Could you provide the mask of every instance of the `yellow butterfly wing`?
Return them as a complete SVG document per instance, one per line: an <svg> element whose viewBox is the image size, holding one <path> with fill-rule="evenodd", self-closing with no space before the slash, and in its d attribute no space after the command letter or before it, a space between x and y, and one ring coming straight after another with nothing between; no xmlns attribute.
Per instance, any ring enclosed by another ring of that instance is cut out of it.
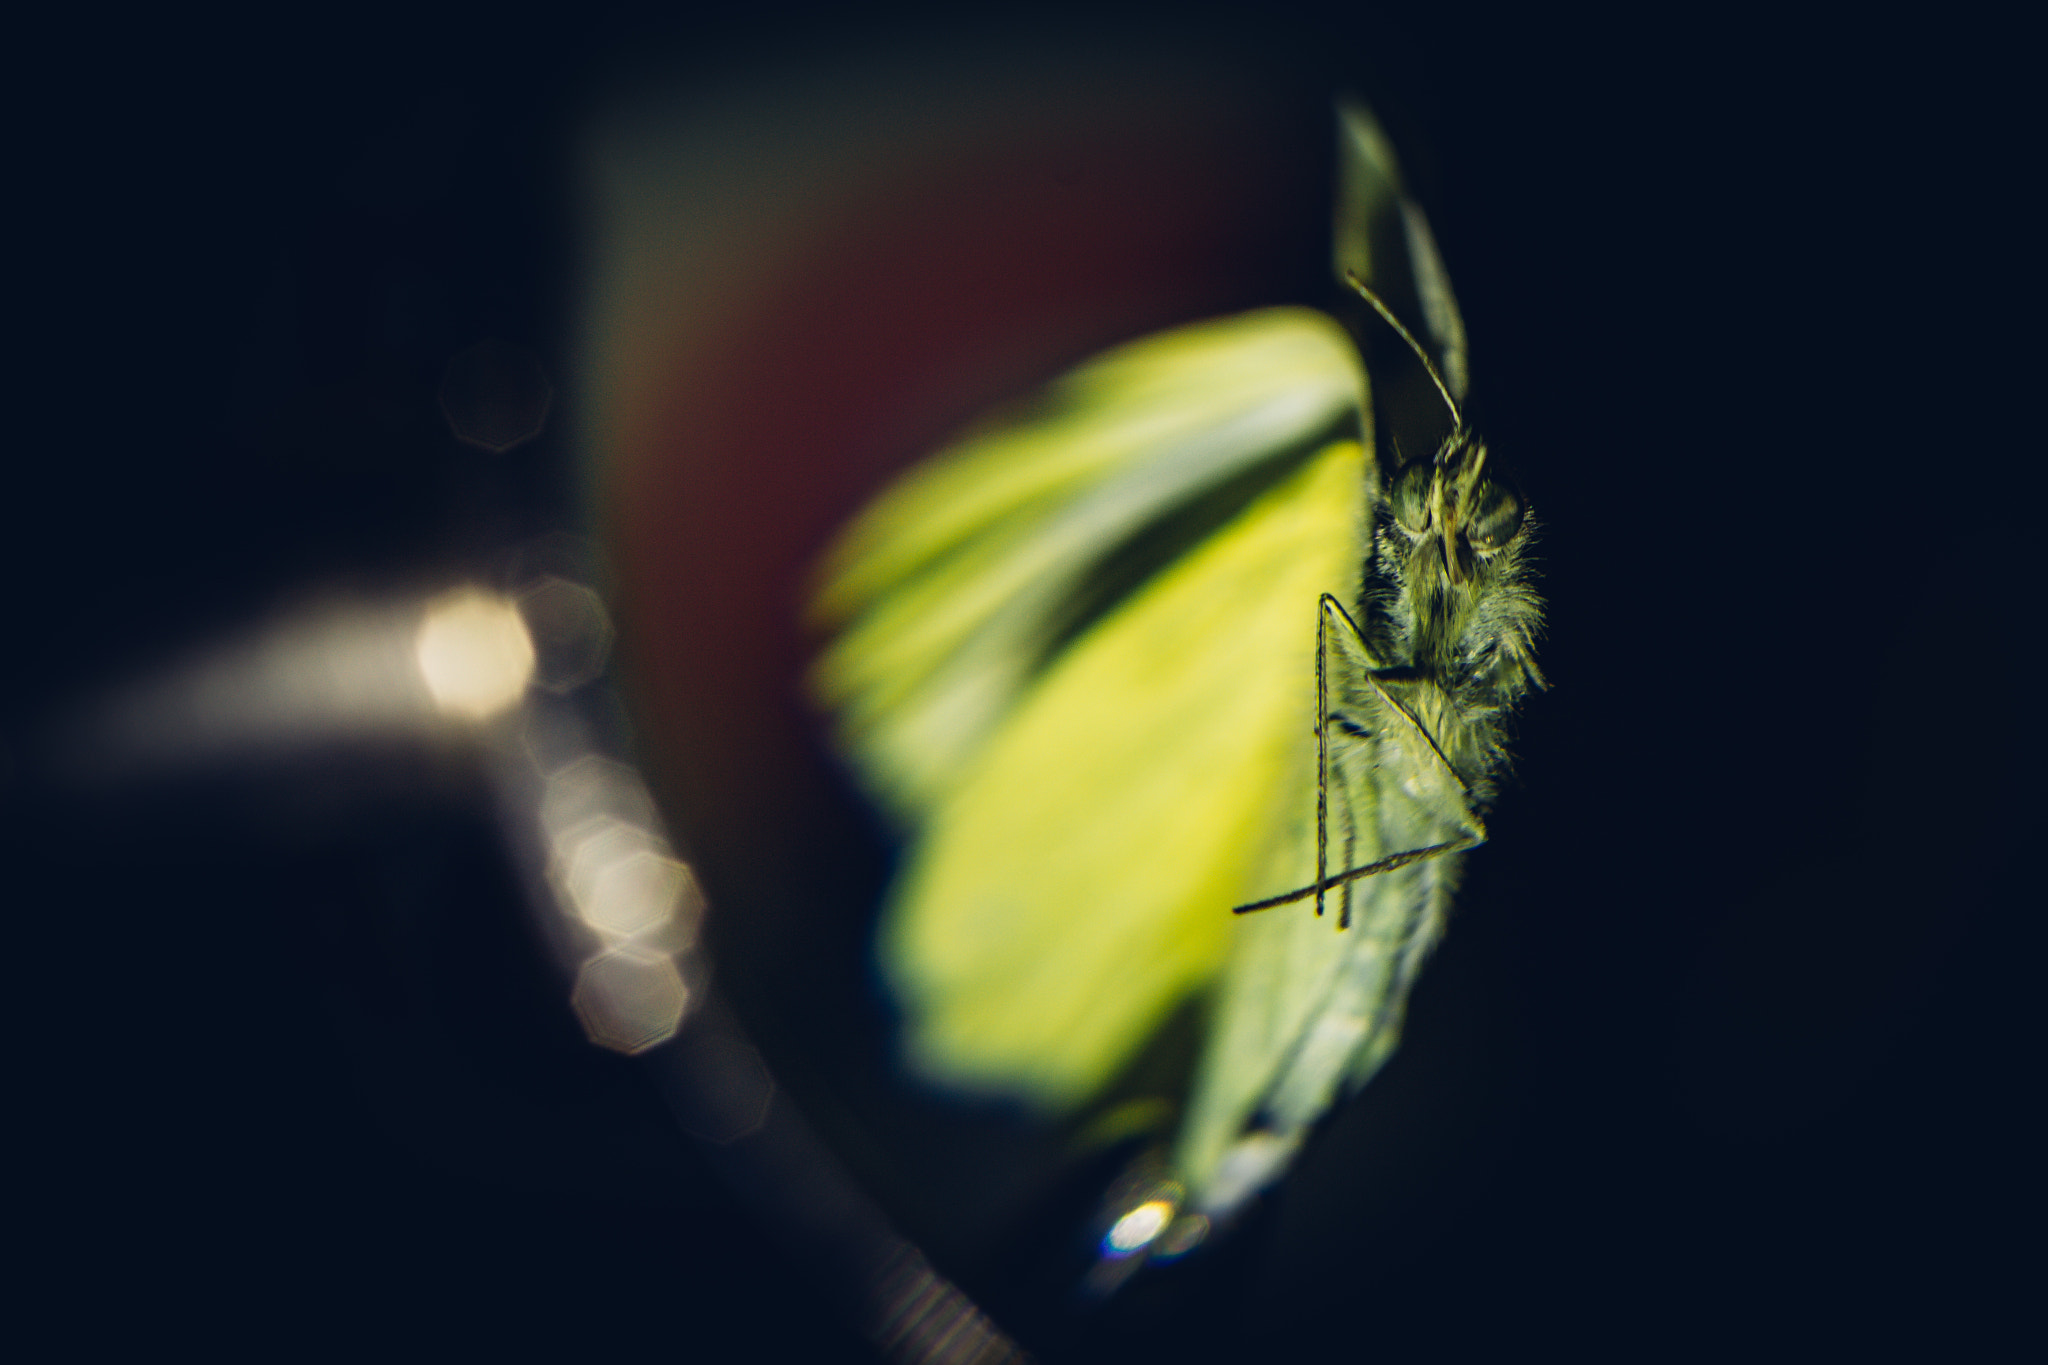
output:
<svg viewBox="0 0 2048 1365"><path fill-rule="evenodd" d="M906 1055L932 1080L1061 1112L1086 1101L1119 1071L1178 1003L1214 982L1238 928L1229 907L1313 877L1315 601L1356 586L1368 456L1332 431L1358 428L1364 385L1349 337L1320 313L1278 309L1170 332L1129 346L1077 371L1035 412L944 451L882 496L834 551L818 601L823 622L841 627L813 676L857 768L916 837L885 916L881 957L906 1014ZM1133 583L1127 566L1161 562Z"/></svg>
<svg viewBox="0 0 2048 1365"><path fill-rule="evenodd" d="M848 532L827 563L816 622L834 636L812 679L857 770L906 835L907 858L882 924L882 962L905 1013L905 1055L929 1080L1065 1114L1102 1093L1181 1002L1210 991L1202 1051L1164 1181L1117 1194L1105 1267L1160 1236L1159 1207L1185 1208L1160 1246L1183 1249L1277 1178L1321 1115L1391 1055L1414 977L1442 931L1464 851L1486 838L1472 783L1451 768L1439 736L1487 754L1483 717L1457 712L1440 676L1374 657L1348 610L1374 571L1377 608L1442 617L1448 598L1412 598L1364 531L1384 492L1372 448L1375 412L1420 452L1467 386L1463 323L1425 219L1403 190L1390 146L1366 110L1341 108L1336 273L1372 285L1380 312L1417 319L1422 340L1378 333L1372 394L1352 338L1329 317L1279 309L1160 334L1081 367L1033 406L974 434L900 479ZM1538 607L1511 555L1487 579L1492 627L1524 655ZM1229 908L1264 901L1272 910L1240 919ZM1511 706L1522 685L1501 683L1500 706Z"/></svg>

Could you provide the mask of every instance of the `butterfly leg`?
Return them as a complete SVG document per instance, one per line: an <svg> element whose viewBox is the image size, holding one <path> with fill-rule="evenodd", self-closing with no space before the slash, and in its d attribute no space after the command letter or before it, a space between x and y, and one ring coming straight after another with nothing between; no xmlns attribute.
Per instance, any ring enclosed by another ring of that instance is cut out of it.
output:
<svg viewBox="0 0 2048 1365"><path fill-rule="evenodd" d="M1392 871L1422 860L1475 847L1486 840L1485 825L1471 805L1466 787L1425 727L1375 675L1377 666L1355 621L1336 598L1326 592L1320 600L1317 659L1317 743L1316 879L1311 885L1233 908L1234 914L1247 914L1314 897L1319 918L1328 891L1357 879ZM1359 726L1342 711L1332 709L1332 659L1343 668L1354 689L1365 692L1379 729L1398 732L1398 750L1420 766L1450 827L1457 831L1454 838L1412 848L1332 874L1329 869L1329 799L1331 783L1333 726L1365 741L1375 739L1374 730ZM1338 927L1349 928L1349 899Z"/></svg>

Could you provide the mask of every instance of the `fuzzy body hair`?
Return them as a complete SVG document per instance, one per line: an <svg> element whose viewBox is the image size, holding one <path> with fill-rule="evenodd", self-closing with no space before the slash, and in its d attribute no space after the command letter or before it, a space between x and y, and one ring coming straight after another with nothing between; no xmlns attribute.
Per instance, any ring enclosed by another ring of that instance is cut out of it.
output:
<svg viewBox="0 0 2048 1365"><path fill-rule="evenodd" d="M1480 807L1489 805L1506 764L1505 721L1527 690L1545 685L1533 655L1542 620L1542 600L1532 583L1535 520L1522 509L1512 534L1496 547L1477 544L1467 530L1473 507L1450 505L1419 528L1405 524L1390 489L1409 471L1397 466L1385 475L1387 487L1373 503L1366 561L1362 569L1358 624L1370 653L1383 664L1378 678L1405 698ZM1485 445L1462 427L1449 438L1435 463L1435 481L1456 495L1454 471L1484 467Z"/></svg>

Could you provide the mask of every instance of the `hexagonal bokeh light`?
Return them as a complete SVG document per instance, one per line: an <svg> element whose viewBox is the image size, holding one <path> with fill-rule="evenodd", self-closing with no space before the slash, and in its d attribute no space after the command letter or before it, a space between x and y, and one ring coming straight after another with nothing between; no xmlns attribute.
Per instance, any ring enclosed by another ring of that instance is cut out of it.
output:
<svg viewBox="0 0 2048 1365"><path fill-rule="evenodd" d="M590 1040L602 1046L629 1054L643 1051L671 1038L679 1028L691 996L671 956L628 945L589 957L579 970L570 1000Z"/></svg>
<svg viewBox="0 0 2048 1365"><path fill-rule="evenodd" d="M683 862L662 855L658 842L645 831L609 820L577 842L564 882L582 921L605 935L623 938L647 935L674 924L684 936L691 939L704 902L693 873Z"/></svg>
<svg viewBox="0 0 2048 1365"><path fill-rule="evenodd" d="M533 674L535 658L532 642L517 609L506 600L466 587L432 601L426 608L416 640L415 657L427 688L442 711L472 719L483 719L509 708L523 694Z"/></svg>
<svg viewBox="0 0 2048 1365"><path fill-rule="evenodd" d="M547 775L537 812L546 875L561 913L601 940L580 966L572 1001L591 1041L618 1051L640 1052L674 1036L690 1006L690 990L676 956L691 954L705 910L705 899L692 868L678 858L662 833L647 787L632 766L589 752Z"/></svg>
<svg viewBox="0 0 2048 1365"><path fill-rule="evenodd" d="M456 354L447 364L437 395L439 404L452 433L463 442L493 453L503 453L542 434L552 402L552 389L537 357L523 348L495 339L487 339Z"/></svg>
<svg viewBox="0 0 2048 1365"><path fill-rule="evenodd" d="M538 655L534 684L556 694L565 694L595 679L604 669L613 639L613 629L597 593L587 586L548 574L519 594L518 606Z"/></svg>

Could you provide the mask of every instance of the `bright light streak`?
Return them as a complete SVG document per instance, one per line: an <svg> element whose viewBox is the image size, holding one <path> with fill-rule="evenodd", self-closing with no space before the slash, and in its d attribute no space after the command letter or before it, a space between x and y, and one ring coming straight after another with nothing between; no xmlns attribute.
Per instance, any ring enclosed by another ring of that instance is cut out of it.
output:
<svg viewBox="0 0 2048 1365"><path fill-rule="evenodd" d="M536 664L534 648L518 608L513 603L472 588L463 588L437 599L428 605L416 639L415 659L430 693L443 712L473 720L484 720L510 707L524 694Z"/></svg>
<svg viewBox="0 0 2048 1365"><path fill-rule="evenodd" d="M1128 1256L1146 1247L1166 1228L1175 1211L1175 1205L1168 1200L1156 1199L1140 1205L1119 1219L1103 1239L1103 1252L1111 1256Z"/></svg>
<svg viewBox="0 0 2048 1365"><path fill-rule="evenodd" d="M91 781L117 779L192 763L212 763L335 745L436 740L519 698L533 650L513 605L471 587L433 598L346 599L306 602L244 635L216 640L184 663L154 673L82 708L66 742L66 760L73 778Z"/></svg>

